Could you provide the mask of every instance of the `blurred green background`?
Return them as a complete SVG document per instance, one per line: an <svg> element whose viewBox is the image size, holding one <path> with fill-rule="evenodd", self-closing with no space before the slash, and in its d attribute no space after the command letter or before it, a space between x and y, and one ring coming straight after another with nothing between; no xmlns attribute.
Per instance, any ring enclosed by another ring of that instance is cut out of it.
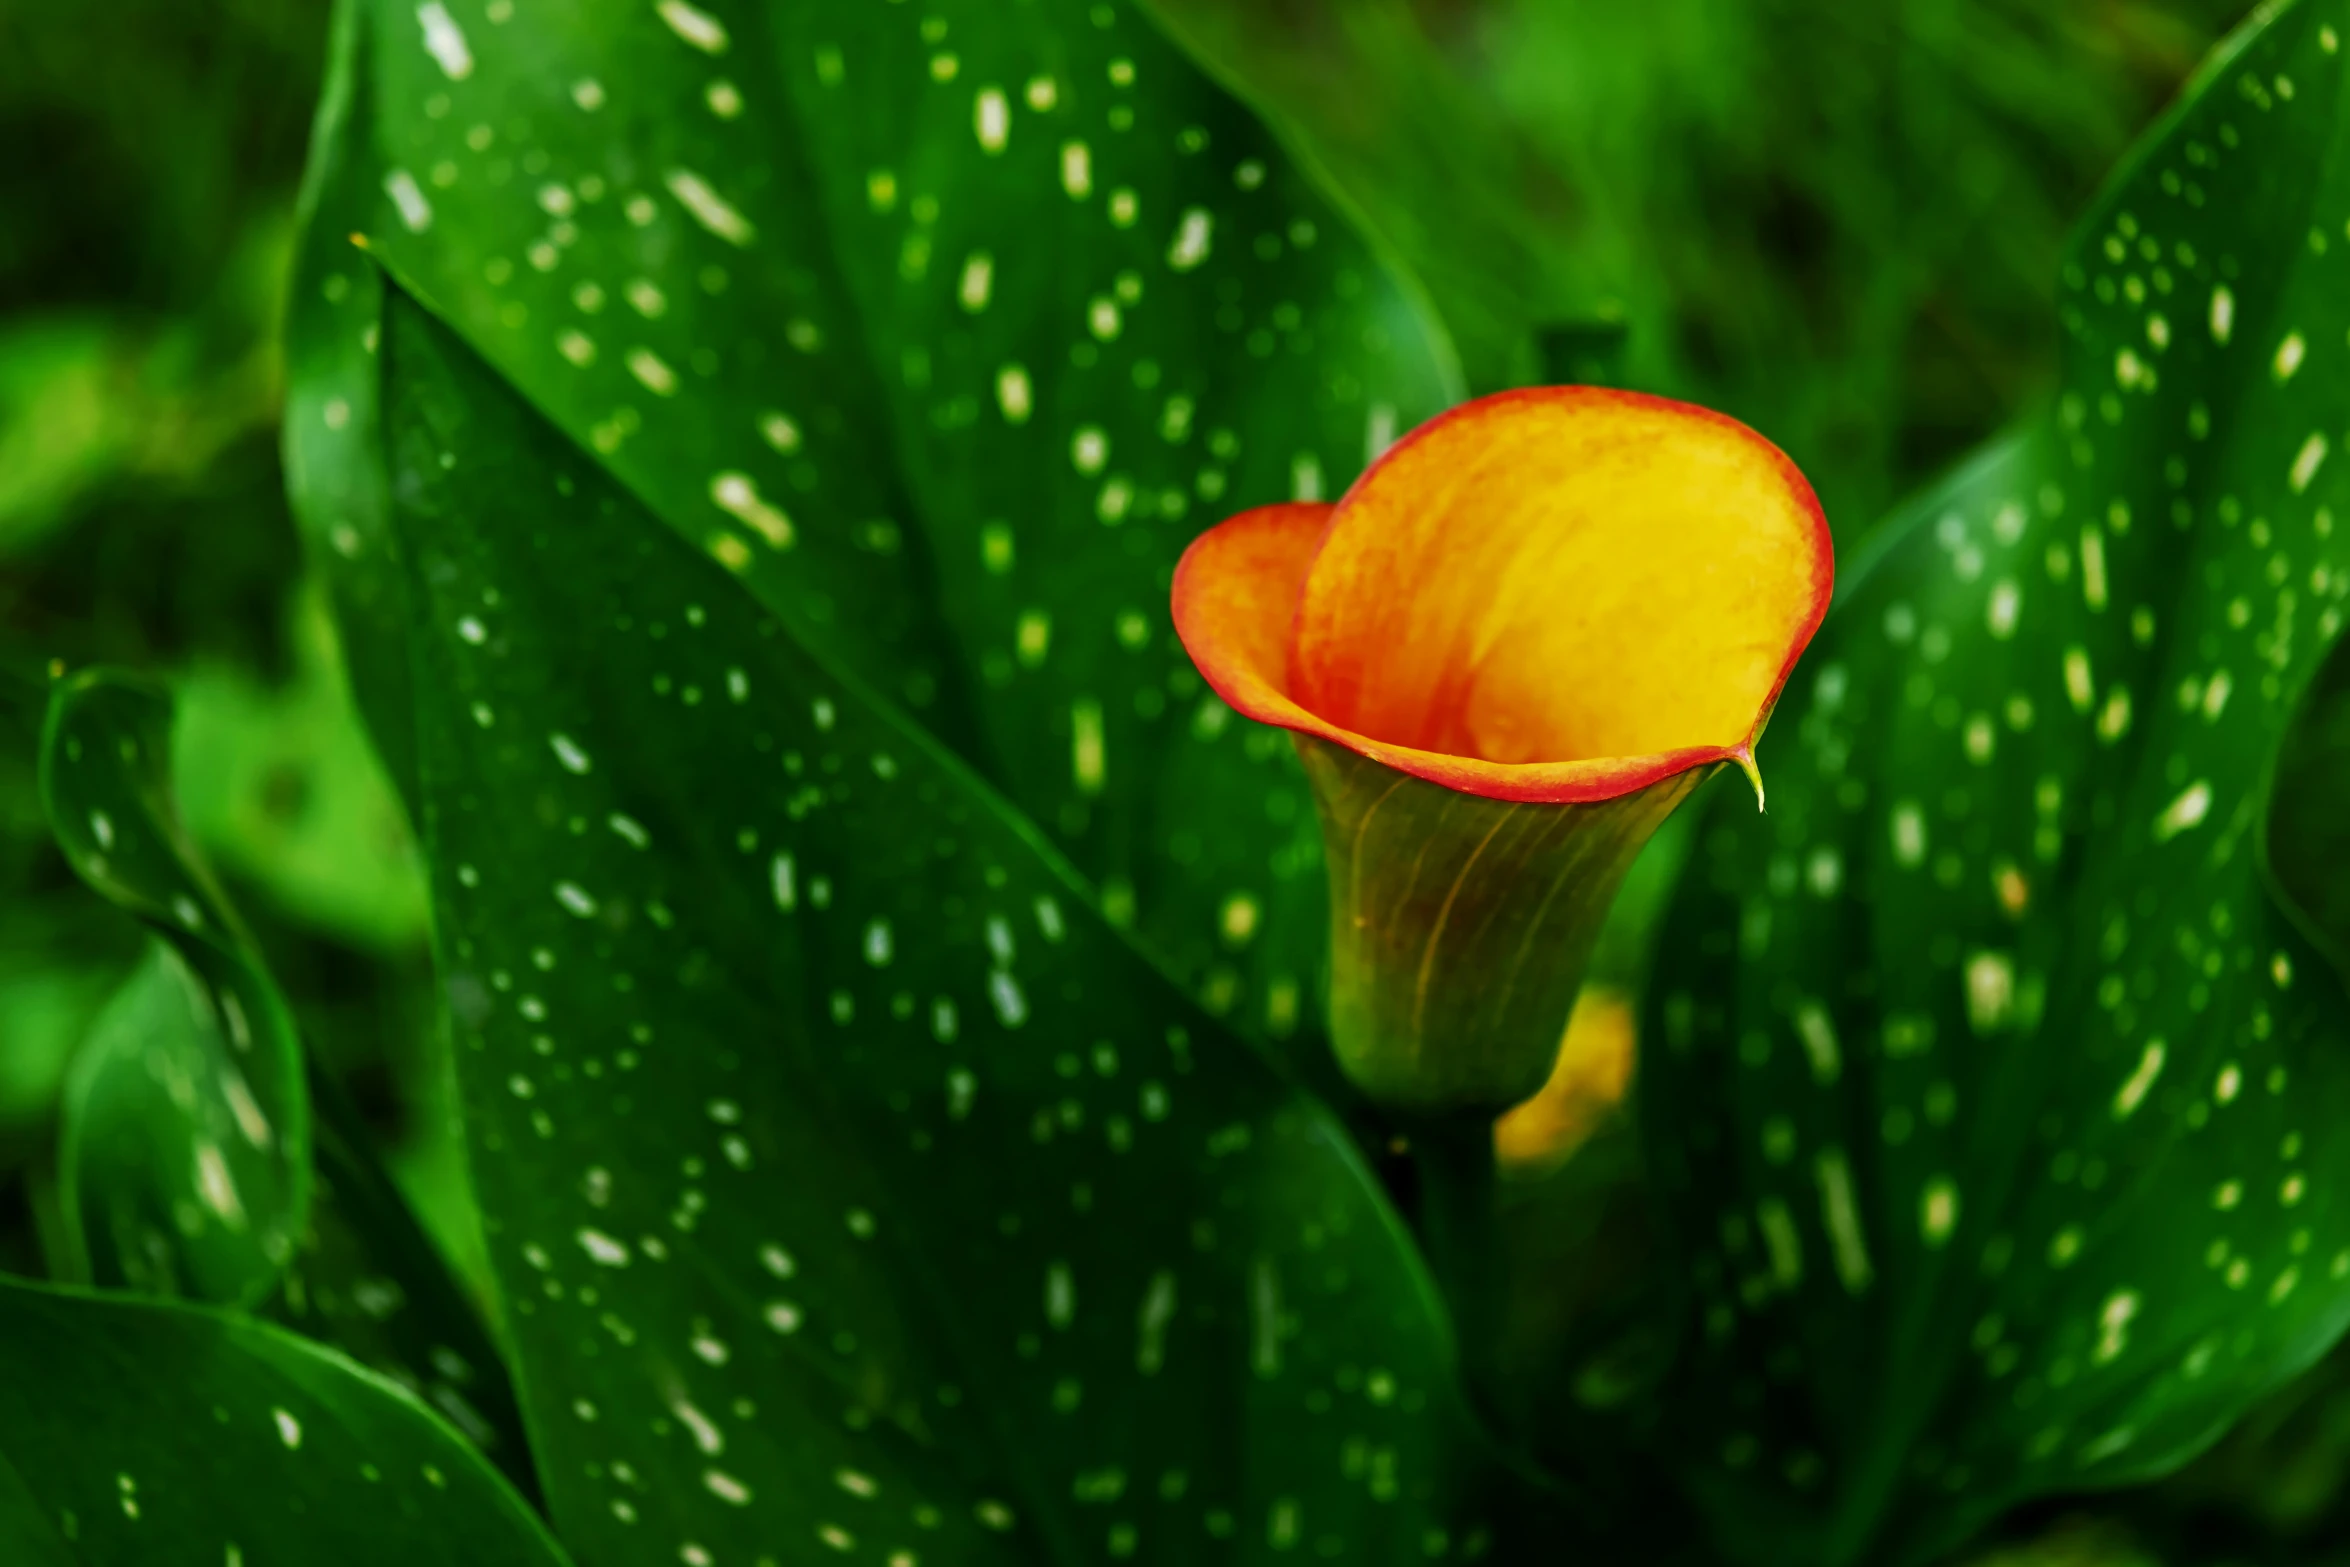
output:
<svg viewBox="0 0 2350 1567"><path fill-rule="evenodd" d="M2070 219L2245 5L2235 0L1158 0L1167 21L1282 128L1424 284L1455 336L1473 391L1540 379L1607 380L1722 407L1776 439L1815 481L1847 558L1893 501L2029 405L2054 377L2054 273ZM435 1037L423 895L412 840L353 720L330 627L306 578L279 470L277 313L328 20L325 0L119 0L105 7L0 3L0 352L0 1196L0 1266L34 1266L49 1118L70 1047L135 955L138 936L69 875L42 825L32 759L48 669L104 661L172 674L184 694L175 765L186 820L255 927L317 1053L352 1088L410 1194L461 1261L474 1255ZM2350 1450L2350 1378L2328 1369L2124 1523L2057 1524L2030 1560L2129 1560L2146 1533L2235 1541L2281 1530L2314 1549L2328 1537Z"/></svg>
<svg viewBox="0 0 2350 1567"><path fill-rule="evenodd" d="M1841 542L1857 539L1901 494L2006 421L2049 383L2054 361L2053 293L2059 248L2075 215L2212 44L2250 8L2239 0L1481 0L1160 0L1179 31L1279 116L1421 278L1456 336L1473 390L1490 390L1548 369L1516 341L1525 322L1571 327L1564 370L1602 369L1628 384L1717 406L1760 428L1795 458L1818 488ZM1623 334L1611 357L1592 354L1618 324Z"/></svg>

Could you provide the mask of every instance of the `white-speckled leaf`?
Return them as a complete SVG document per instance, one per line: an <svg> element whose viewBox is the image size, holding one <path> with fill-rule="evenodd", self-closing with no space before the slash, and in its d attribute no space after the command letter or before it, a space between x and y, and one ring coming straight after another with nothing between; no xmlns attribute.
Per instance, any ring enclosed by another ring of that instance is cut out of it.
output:
<svg viewBox="0 0 2350 1567"><path fill-rule="evenodd" d="M1248 504L1338 494L1371 454L1455 396L1448 349L1405 290L1257 122L1125 0L952 0L926 5L611 0L560 8L498 0L349 5L348 67L320 129L289 415L299 501L357 606L384 597L364 344L380 308L370 273L341 237L359 229L459 332L653 511L999 784L1208 997L1248 1026L1283 1034L1314 1018L1324 896L1312 814L1284 743L1232 724L1185 659L1164 613L1172 562L1200 527Z"/></svg>
<svg viewBox="0 0 2350 1567"><path fill-rule="evenodd" d="M310 1106L292 1016L179 828L170 793L170 698L139 678L95 669L55 683L41 746L41 790L49 822L67 859L87 884L156 933L148 955L93 1024L69 1077L61 1134L61 1195L78 1274L100 1283L251 1305L270 1290L307 1224L310 1189Z"/></svg>
<svg viewBox="0 0 2350 1567"><path fill-rule="evenodd" d="M2256 849L2270 760L2309 676L2339 636L2350 579L2350 469L2338 450L2350 429L2350 150L2342 78L2350 6L2314 0L2273 9L2219 56L2090 214L2063 272L2064 394L2050 414L1925 498L1831 619L1772 728L1770 815L1719 799L1666 938L1650 1023L1648 1128L1681 1221L1696 1304L1674 1414L1679 1452L1726 1542L1751 1559L1904 1560L1934 1553L2016 1498L2159 1474L2199 1449L2252 1399L2320 1354L2350 1314L2350 1012L2336 978L2264 894Z"/></svg>
<svg viewBox="0 0 2350 1567"><path fill-rule="evenodd" d="M326 73L314 125L301 202L301 237L286 319L287 389L281 443L289 500L329 596L355 699L388 774L412 809L415 786L404 581L390 553L389 504L382 459L375 352L380 331L381 283L375 269L353 264L352 238L367 225L380 198L379 167L365 138L373 107L367 0L336 0Z"/></svg>
<svg viewBox="0 0 2350 1567"><path fill-rule="evenodd" d="M0 1281L0 1557L15 1567L144 1567L168 1561L215 1567L267 1567L279 1563L333 1563L337 1567L560 1567L566 1559L528 1508L468 1444L403 1391L329 1351L249 1318L190 1307Z"/></svg>
<svg viewBox="0 0 2350 1567"><path fill-rule="evenodd" d="M811 655L726 572L676 539L403 294L387 312L389 449L415 606L424 812L472 1157L554 1519L584 1560L710 1563L805 1559L926 1562L1261 1560L1296 1551L1358 1562L1423 1560L1473 1537L1455 1496L1469 1457L1449 1397L1441 1328L1407 1243L1337 1124L1131 954L1023 826L961 767Z"/></svg>
<svg viewBox="0 0 2350 1567"><path fill-rule="evenodd" d="M71 1280L251 1308L309 1332L429 1400L527 1490L535 1484L507 1371L475 1311L376 1160L369 1132L332 1081L312 1082L288 1005L179 825L169 779L172 699L141 678L94 668L53 686L42 754L42 786L49 819L67 858L94 889L155 934L77 1048L60 1118L58 1187L65 1254L57 1263Z"/></svg>
<svg viewBox="0 0 2350 1567"><path fill-rule="evenodd" d="M517 1399L500 1350L444 1257L421 1226L375 1153L373 1137L338 1083L313 1077L314 1166L309 1227L267 1305L269 1315L396 1383L428 1404L489 1459L526 1498L535 1501L539 1488Z"/></svg>

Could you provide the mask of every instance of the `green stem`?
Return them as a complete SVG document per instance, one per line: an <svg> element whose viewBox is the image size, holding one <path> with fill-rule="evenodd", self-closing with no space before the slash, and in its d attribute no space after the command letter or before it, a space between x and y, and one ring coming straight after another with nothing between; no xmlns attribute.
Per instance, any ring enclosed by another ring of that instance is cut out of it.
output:
<svg viewBox="0 0 2350 1567"><path fill-rule="evenodd" d="M1497 1181L1491 1118L1471 1115L1424 1122L1411 1129L1409 1140L1419 1177L1421 1234L1431 1271L1451 1310L1462 1382L1480 1412L1503 1429L1509 1425L1500 1374L1508 1295L1507 1264L1498 1222Z"/></svg>

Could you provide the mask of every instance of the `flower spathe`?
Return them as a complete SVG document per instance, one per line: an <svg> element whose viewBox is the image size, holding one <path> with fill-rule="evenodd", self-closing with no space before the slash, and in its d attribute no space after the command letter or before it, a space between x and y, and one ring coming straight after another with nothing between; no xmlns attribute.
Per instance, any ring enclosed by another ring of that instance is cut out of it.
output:
<svg viewBox="0 0 2350 1567"><path fill-rule="evenodd" d="M1316 795L1333 891L1332 1032L1342 1064L1367 1094L1399 1111L1494 1113L1534 1092L1547 1075L1593 940L1623 872L1670 810L1720 764L1741 765L1761 788L1753 750L1779 692L1826 610L1834 580L1829 532L1809 484L1769 441L1723 415L1636 393L1549 387L1496 394L1441 415L1389 450L1338 503L1269 506L1238 515L1196 539L1174 577L1174 624L1206 680L1240 714L1292 730Z"/></svg>

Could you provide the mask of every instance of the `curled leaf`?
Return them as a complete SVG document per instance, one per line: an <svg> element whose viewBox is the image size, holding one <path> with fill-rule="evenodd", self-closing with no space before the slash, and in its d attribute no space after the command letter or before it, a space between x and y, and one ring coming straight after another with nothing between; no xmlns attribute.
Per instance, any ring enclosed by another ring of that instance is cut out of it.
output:
<svg viewBox="0 0 2350 1567"><path fill-rule="evenodd" d="M290 1013L181 830L170 799L169 696L142 679L95 670L62 679L54 686L44 733L40 789L51 827L76 873L109 901L145 922L155 938L145 961L96 1021L74 1067L65 1115L61 1196L70 1237L91 1280L248 1305L267 1294L304 1231L310 1196L310 1111L300 1048Z"/></svg>

